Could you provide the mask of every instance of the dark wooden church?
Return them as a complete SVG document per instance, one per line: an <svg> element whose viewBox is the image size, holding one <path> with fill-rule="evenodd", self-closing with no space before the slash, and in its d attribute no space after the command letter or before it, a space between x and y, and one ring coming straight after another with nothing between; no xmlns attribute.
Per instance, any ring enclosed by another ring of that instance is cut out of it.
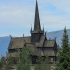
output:
<svg viewBox="0 0 70 70"><path fill-rule="evenodd" d="M42 31L41 29L39 16L38 5L38 4L36 0L35 16L34 24L34 28L32 31L32 26L30 32L31 32L31 36L25 37L24 36L22 37L11 38L10 45L9 43L8 50L7 57L9 57L11 53L12 57L15 57L16 50L17 48L22 49L22 48L25 44L30 46L32 50L33 51L31 55L32 59L30 60L32 60L32 64L35 64L36 63L36 59L38 55L38 53L41 53L41 56L46 56L44 55L48 54L50 62L50 64L54 65L57 59L57 53L58 49L57 48L57 44L55 39L53 40L49 39L49 41L46 36L46 32L44 32L44 27Z"/></svg>

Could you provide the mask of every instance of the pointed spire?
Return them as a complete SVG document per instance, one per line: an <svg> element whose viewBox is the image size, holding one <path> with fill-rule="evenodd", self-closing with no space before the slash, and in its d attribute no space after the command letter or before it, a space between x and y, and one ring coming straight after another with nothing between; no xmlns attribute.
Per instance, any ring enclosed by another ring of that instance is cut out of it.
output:
<svg viewBox="0 0 70 70"><path fill-rule="evenodd" d="M31 31L29 32L32 32L32 23L31 26Z"/></svg>
<svg viewBox="0 0 70 70"><path fill-rule="evenodd" d="M35 13L35 17L34 26L34 30L41 30L40 23L39 15L38 6L37 0L36 0L36 4Z"/></svg>

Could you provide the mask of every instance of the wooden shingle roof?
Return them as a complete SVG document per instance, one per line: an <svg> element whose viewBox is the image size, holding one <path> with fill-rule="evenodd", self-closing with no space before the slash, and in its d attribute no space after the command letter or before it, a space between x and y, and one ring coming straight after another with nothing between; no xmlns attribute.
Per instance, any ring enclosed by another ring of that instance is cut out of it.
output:
<svg viewBox="0 0 70 70"><path fill-rule="evenodd" d="M29 46L32 50L32 51L31 55L38 56L38 55L40 52L42 56L45 56L47 52L48 56L55 56L55 54L54 50L45 51L43 50L38 50L38 48L45 48L43 47L47 48L50 47L54 47L55 41L56 40L45 40L45 35L42 35L39 42L32 43L31 41L31 37L29 36L30 37L25 37L13 38L11 39L8 49L13 49L22 48L25 44ZM11 53L14 58L15 54L16 53ZM6 55L9 56L11 54L9 53Z"/></svg>
<svg viewBox="0 0 70 70"><path fill-rule="evenodd" d="M54 47L55 41L56 40L46 40L44 44L44 47Z"/></svg>
<svg viewBox="0 0 70 70"><path fill-rule="evenodd" d="M52 50L46 50L48 51L44 51L44 55L48 54L46 55L50 56L56 56L55 52Z"/></svg>
<svg viewBox="0 0 70 70"><path fill-rule="evenodd" d="M37 44L36 42L36 47L43 47L43 44L45 39L45 35L42 35L40 40Z"/></svg>
<svg viewBox="0 0 70 70"><path fill-rule="evenodd" d="M35 45L35 43L27 43L29 44L25 44L29 46L32 51L31 55L38 55L38 51Z"/></svg>
<svg viewBox="0 0 70 70"><path fill-rule="evenodd" d="M21 48L26 44L24 43L30 43L31 41L31 37L19 37L17 38L12 38L9 45L8 49L12 49Z"/></svg>

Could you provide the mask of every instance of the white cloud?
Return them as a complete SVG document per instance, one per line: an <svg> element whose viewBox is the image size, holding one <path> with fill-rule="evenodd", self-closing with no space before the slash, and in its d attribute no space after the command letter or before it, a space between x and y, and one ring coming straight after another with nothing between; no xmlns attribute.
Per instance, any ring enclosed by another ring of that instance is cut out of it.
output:
<svg viewBox="0 0 70 70"><path fill-rule="evenodd" d="M32 23L32 27L34 25L34 21L35 9L35 1L31 0L30 3L28 0L24 0L26 1L24 3L23 1L19 3L14 3L13 5L13 3L0 5L0 11L1 9L0 14L0 28L4 29L5 28L23 28L21 27L25 28L29 28L30 29ZM41 26L44 27L42 25L44 24L45 25L45 29L47 29L46 28L51 30L51 32L53 28L53 30L57 29L55 30L59 29L59 30L64 28L66 25L69 30L70 26L69 24L70 22L70 3L69 5L70 1L68 0L38 0L39 8ZM49 4L53 7L52 8L54 8L56 9L52 11L51 9L50 11L51 8L47 8L48 3ZM12 34L15 35L14 33ZM14 32L14 30L12 31ZM46 30L44 30L46 31L48 30Z"/></svg>

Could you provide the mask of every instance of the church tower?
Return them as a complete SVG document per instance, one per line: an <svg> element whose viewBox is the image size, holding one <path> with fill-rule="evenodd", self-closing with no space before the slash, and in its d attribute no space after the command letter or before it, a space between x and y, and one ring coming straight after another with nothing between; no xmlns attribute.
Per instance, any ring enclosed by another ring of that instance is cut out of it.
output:
<svg viewBox="0 0 70 70"><path fill-rule="evenodd" d="M31 42L39 42L41 37L44 33L43 29L42 31L41 28L39 16L38 5L37 0L36 1L36 2L35 15L34 26L34 28L33 32L31 27Z"/></svg>

